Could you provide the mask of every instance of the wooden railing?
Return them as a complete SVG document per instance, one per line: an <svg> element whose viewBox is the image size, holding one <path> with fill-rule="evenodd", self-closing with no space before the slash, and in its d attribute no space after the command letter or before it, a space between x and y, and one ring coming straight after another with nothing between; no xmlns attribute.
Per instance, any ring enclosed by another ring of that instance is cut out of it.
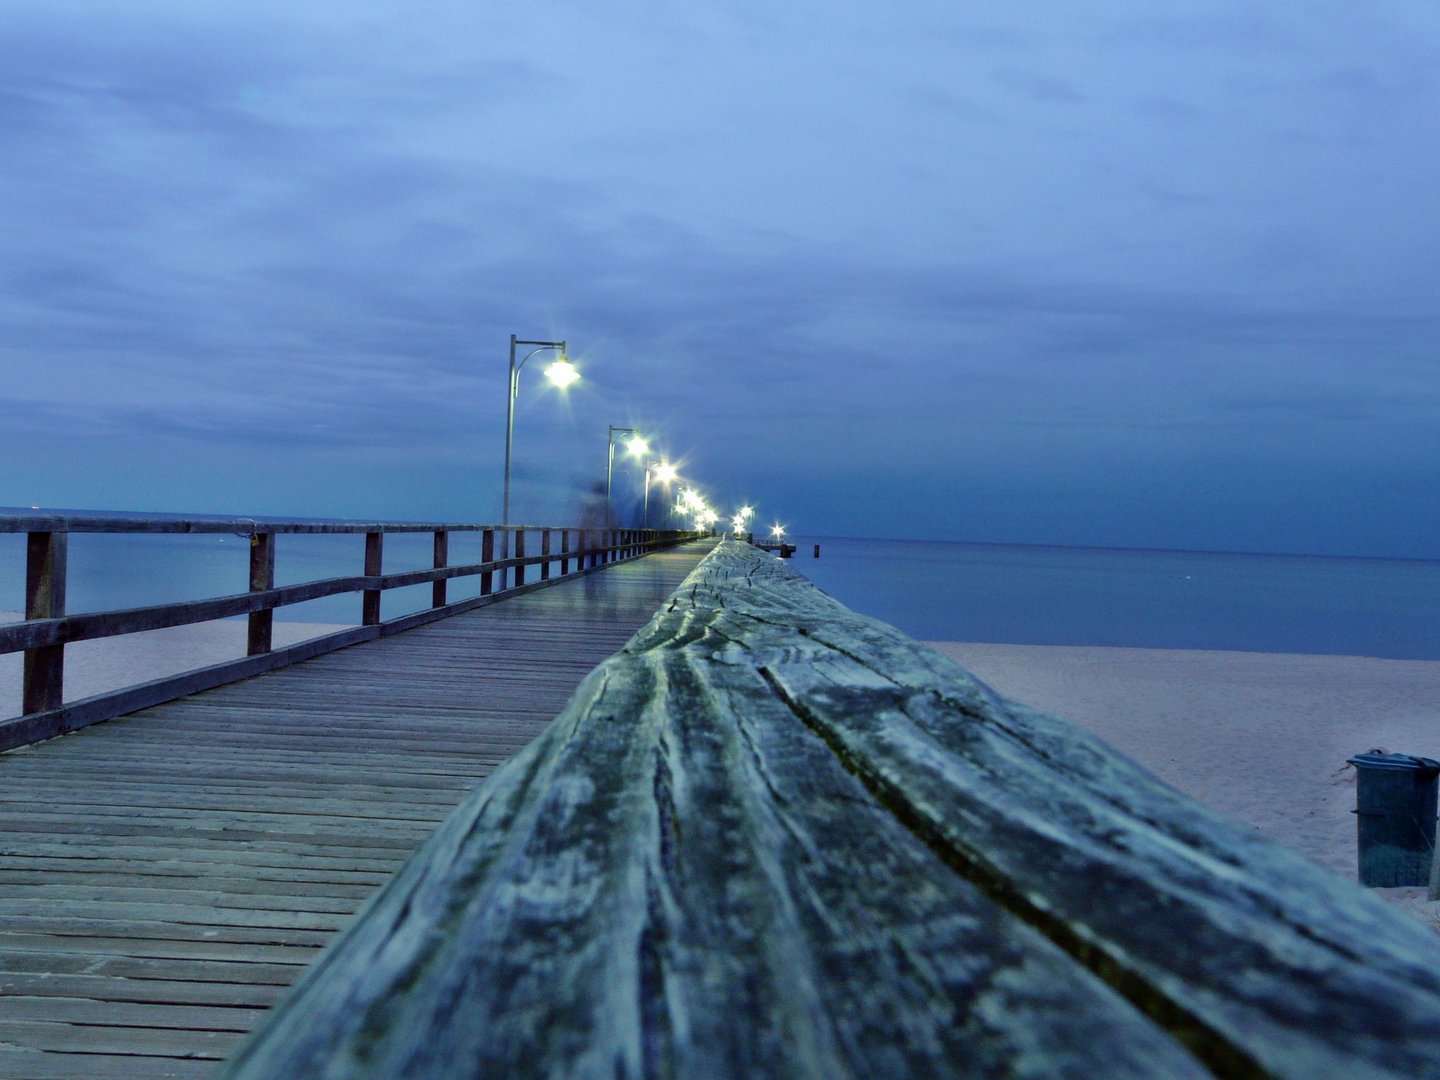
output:
<svg viewBox="0 0 1440 1080"><path fill-rule="evenodd" d="M695 534L653 530L551 526L382 522L371 523L158 518L99 515L0 515L0 532L27 535L24 621L0 626L0 654L24 651L21 716L0 722L0 752L125 713L468 610L619 561L678 544ZM249 591L210 599L69 615L66 605L68 537L74 533L239 534L249 538ZM64 702L64 647L71 643L247 615L246 657L68 703ZM362 574L275 586L275 537L280 534L364 534L365 542ZM348 593L360 593L361 625L279 649L272 649L273 616L276 608ZM426 532L433 535L433 566L427 569L385 574L381 565L385 535ZM428 583L432 585L431 608L386 621L380 617L383 592ZM476 563L450 565L449 538L452 533L480 533L482 558ZM457 578L479 578L479 595L454 602L447 600L447 584Z"/></svg>
<svg viewBox="0 0 1440 1080"><path fill-rule="evenodd" d="M592 672L554 723L471 794L319 960L220 1073L225 1080L508 1077L825 1078L1103 1077L1109 1079L1440 1077L1440 937L1346 881L1192 803L1077 727L999 697L941 655L836 603L781 561L732 541L716 548L624 649Z"/></svg>

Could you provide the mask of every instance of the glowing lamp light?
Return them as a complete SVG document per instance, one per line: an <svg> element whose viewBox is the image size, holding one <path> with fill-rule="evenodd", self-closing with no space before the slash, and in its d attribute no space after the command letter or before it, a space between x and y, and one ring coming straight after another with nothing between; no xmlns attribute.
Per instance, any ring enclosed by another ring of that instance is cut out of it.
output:
<svg viewBox="0 0 1440 1080"><path fill-rule="evenodd" d="M776 524L772 526L770 531L773 538L778 541L782 539L785 533L785 529L781 524Z"/></svg>
<svg viewBox="0 0 1440 1080"><path fill-rule="evenodd" d="M655 479L662 484L668 484L674 482L678 477L678 471L674 466L668 463L663 462L655 468L654 473Z"/></svg>
<svg viewBox="0 0 1440 1080"><path fill-rule="evenodd" d="M626 444L628 453L638 458L642 457L650 451L650 447L648 441L641 436L637 435L628 440Z"/></svg>
<svg viewBox="0 0 1440 1080"><path fill-rule="evenodd" d="M549 366L545 373L548 380L557 387L562 389L569 386L581 378L580 371L567 359L562 357Z"/></svg>

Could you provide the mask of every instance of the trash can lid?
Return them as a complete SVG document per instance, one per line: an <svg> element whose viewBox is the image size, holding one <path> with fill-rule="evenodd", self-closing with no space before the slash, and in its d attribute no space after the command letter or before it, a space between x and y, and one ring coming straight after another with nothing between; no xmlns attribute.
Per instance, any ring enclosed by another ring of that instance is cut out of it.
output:
<svg viewBox="0 0 1440 1080"><path fill-rule="evenodd" d="M1349 763L1359 767L1382 769L1402 769L1432 772L1440 772L1440 762L1429 758L1397 753L1368 752L1346 759Z"/></svg>

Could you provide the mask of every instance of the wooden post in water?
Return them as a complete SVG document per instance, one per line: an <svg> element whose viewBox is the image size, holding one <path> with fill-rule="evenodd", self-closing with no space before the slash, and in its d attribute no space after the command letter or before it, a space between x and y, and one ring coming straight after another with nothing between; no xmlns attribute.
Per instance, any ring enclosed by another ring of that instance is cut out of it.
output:
<svg viewBox="0 0 1440 1080"><path fill-rule="evenodd" d="M366 532L364 574L368 577L378 577L382 571L383 533L377 532ZM363 591L362 612L362 624L367 626L380 624L381 591L379 588Z"/></svg>
<svg viewBox="0 0 1440 1080"><path fill-rule="evenodd" d="M275 533L252 533L250 539L249 591L254 592L265 591L274 588L275 554ZM272 650L273 609L251 612L248 617L247 654L251 656L267 654Z"/></svg>
<svg viewBox="0 0 1440 1080"><path fill-rule="evenodd" d="M448 533L443 531L436 531L433 535L433 557L432 566L436 569L445 568L448 564ZM445 606L447 595L447 581L443 579L432 582L432 607L437 608Z"/></svg>
<svg viewBox="0 0 1440 1080"><path fill-rule="evenodd" d="M482 533L482 548L481 557L482 563L490 563L494 560L495 538L493 529L484 529ZM493 571L486 571L481 574L480 595L490 595L493 590Z"/></svg>
<svg viewBox="0 0 1440 1080"><path fill-rule="evenodd" d="M25 610L26 619L58 618L66 613L67 532L36 532L28 535ZM23 667L22 714L28 714L60 708L63 702L63 672L64 644L25 650Z"/></svg>

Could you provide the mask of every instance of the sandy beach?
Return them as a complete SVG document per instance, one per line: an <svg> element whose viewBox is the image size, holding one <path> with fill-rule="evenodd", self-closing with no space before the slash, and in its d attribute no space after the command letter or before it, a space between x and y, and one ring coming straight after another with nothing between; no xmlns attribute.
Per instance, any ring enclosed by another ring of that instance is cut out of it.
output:
<svg viewBox="0 0 1440 1080"><path fill-rule="evenodd" d="M999 693L1053 713L1087 729L1168 783L1224 816L1285 845L1335 873L1354 881L1356 870L1355 771L1345 759L1374 748L1440 759L1440 661L1401 661L1358 657L1087 647L1027 646L930 642ZM1433 924L1440 925L1440 904L1424 903L1424 889L1375 890Z"/></svg>

